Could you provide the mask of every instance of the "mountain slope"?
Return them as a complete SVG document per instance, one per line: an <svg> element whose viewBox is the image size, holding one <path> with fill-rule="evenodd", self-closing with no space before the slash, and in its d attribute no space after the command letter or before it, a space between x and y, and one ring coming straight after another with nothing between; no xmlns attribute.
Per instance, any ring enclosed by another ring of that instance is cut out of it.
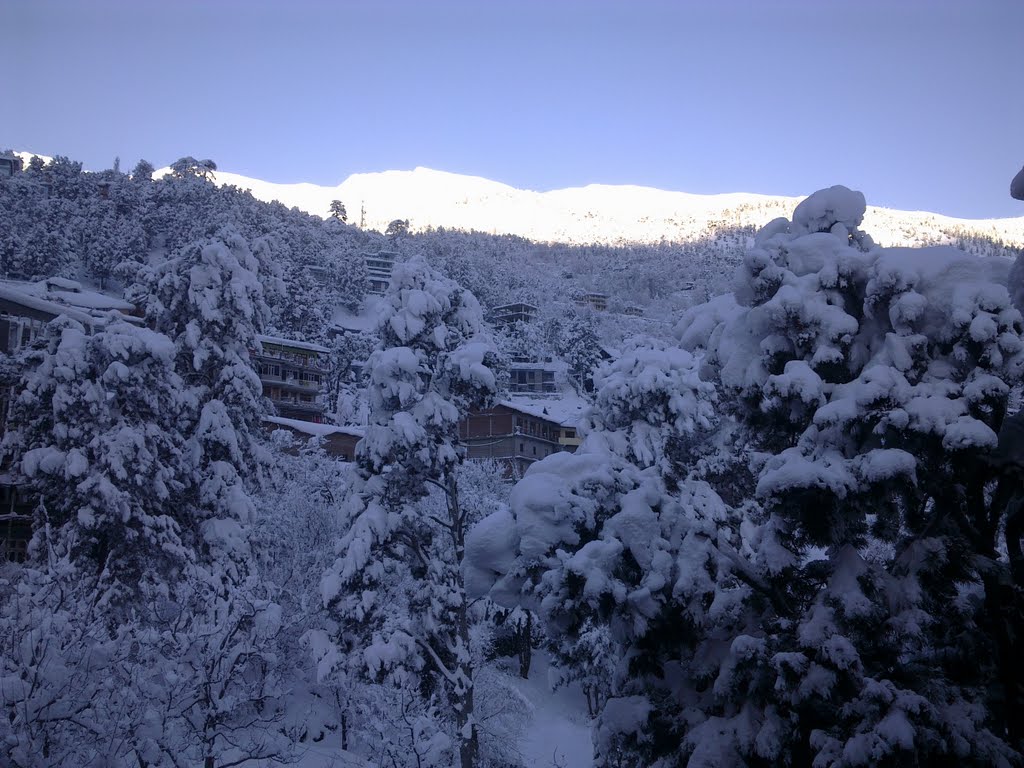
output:
<svg viewBox="0 0 1024 768"><path fill-rule="evenodd" d="M521 190L487 179L420 168L410 171L391 171L353 175L334 188L309 184L277 184L226 172L216 173L217 182L251 190L256 198L280 203L326 217L331 200L338 199L346 204L351 222L382 231L393 219L409 219L413 230L439 227L518 235L537 241L573 243L605 243L689 241L725 225L760 226L774 218L790 214L801 198L738 193L715 195L699 195L634 186L595 185L544 192ZM942 235L951 240L961 237L984 237L1019 246L1024 245L1024 218L981 220L963 220L931 213L869 207L864 229L885 245L915 245Z"/></svg>

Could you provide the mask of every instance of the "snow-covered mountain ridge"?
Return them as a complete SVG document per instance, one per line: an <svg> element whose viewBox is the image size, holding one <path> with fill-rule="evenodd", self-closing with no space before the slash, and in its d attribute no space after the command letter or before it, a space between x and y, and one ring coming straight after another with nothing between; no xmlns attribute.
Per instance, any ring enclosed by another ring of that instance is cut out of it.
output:
<svg viewBox="0 0 1024 768"><path fill-rule="evenodd" d="M777 216L788 216L802 198L741 193L702 195L635 186L594 185L543 192L522 190L483 178L420 168L410 171L353 174L335 188L307 183L278 184L222 171L216 172L216 183L250 190L257 199L277 202L325 217L332 199L344 202L351 222L382 231L394 219L409 219L412 231L441 227L521 236L537 241L574 243L687 242L725 225L761 226ZM863 229L885 245L913 245L921 242L922 233L985 237L1024 247L1024 218L976 220L959 219L934 213L869 207Z"/></svg>

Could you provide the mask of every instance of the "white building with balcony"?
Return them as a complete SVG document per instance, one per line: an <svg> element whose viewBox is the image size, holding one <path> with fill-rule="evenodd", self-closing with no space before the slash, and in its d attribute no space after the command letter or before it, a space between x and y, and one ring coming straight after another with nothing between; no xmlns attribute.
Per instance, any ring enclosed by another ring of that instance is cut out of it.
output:
<svg viewBox="0 0 1024 768"><path fill-rule="evenodd" d="M254 351L252 355L253 363L262 383L264 396L269 399L280 417L318 423L323 423L324 404L322 392L329 370L328 349L316 344L277 337L261 335L259 339L261 349Z"/></svg>

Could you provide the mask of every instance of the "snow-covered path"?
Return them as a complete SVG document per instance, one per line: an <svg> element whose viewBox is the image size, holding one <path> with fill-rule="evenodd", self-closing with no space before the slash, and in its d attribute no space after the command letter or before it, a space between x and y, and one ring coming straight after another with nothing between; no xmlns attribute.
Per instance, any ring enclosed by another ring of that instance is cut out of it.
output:
<svg viewBox="0 0 1024 768"><path fill-rule="evenodd" d="M593 768L590 721L586 713L586 704L581 689L575 684L551 692L549 681L549 659L545 653L537 651L534 655L529 680L524 680L513 674L509 674L508 680L533 705L533 715L519 744L523 763L528 768ZM331 734L325 743L307 745L300 752L297 763L290 763L295 768L369 768L371 764L353 754L341 752L336 744L337 734ZM504 659L497 664L508 674L516 667L512 659ZM254 765L264 768L277 768L283 764L276 761L257 761Z"/></svg>
<svg viewBox="0 0 1024 768"><path fill-rule="evenodd" d="M549 663L545 655L537 651L534 656L529 680L515 679L515 685L535 708L533 720L527 729L521 745L525 765L531 768L590 768L593 764L590 725L583 693L576 684L551 692L548 680Z"/></svg>

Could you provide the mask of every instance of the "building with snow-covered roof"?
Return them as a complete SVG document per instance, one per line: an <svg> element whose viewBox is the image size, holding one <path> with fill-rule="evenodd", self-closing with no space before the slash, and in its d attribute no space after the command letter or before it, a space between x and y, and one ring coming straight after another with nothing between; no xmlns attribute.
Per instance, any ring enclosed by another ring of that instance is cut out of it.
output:
<svg viewBox="0 0 1024 768"><path fill-rule="evenodd" d="M265 335L258 336L261 348L252 351L253 364L260 378L264 395L273 404L278 416L306 422L322 423L324 410L322 392L329 368L328 348L313 343Z"/></svg>
<svg viewBox="0 0 1024 768"><path fill-rule="evenodd" d="M42 321L42 325L60 315L65 315L90 328L94 329L107 323L113 318L141 324L142 320L134 305L122 299L85 288L76 281L59 278L49 278L41 281L33 282L13 280L0 281L0 311L7 315ZM13 351L13 347L5 351Z"/></svg>
<svg viewBox="0 0 1024 768"><path fill-rule="evenodd" d="M269 416L264 418L264 423L269 431L284 429L300 442L305 442L314 437L322 440L323 449L329 456L346 461L353 461L355 457L355 446L364 435L364 430L358 427L333 425L279 417Z"/></svg>
<svg viewBox="0 0 1024 768"><path fill-rule="evenodd" d="M348 334L372 333L376 330L377 320L372 311L368 310L357 313L351 312L343 308L336 308L333 313L331 323L326 330L327 334L331 337Z"/></svg>
<svg viewBox="0 0 1024 768"><path fill-rule="evenodd" d="M367 272L367 293L383 296L387 290L391 279L394 264L398 256L397 252L381 251L375 254L364 254L364 261Z"/></svg>
<svg viewBox="0 0 1024 768"><path fill-rule="evenodd" d="M513 358L509 363L508 371L509 375L509 392L518 393L554 394L558 391L559 379L564 379L566 367L564 363L548 358L543 359Z"/></svg>
<svg viewBox="0 0 1024 768"><path fill-rule="evenodd" d="M578 424L587 404L581 399L569 396L561 398L508 398L489 408L470 412L459 424L459 436L470 460L493 459L505 465L507 479L519 478L532 463L559 451L575 451L580 443Z"/></svg>
<svg viewBox="0 0 1024 768"><path fill-rule="evenodd" d="M32 296L0 284L0 352L11 354L30 343L41 334L47 323L61 315L65 315L91 328L95 321L91 316L47 300Z"/></svg>

